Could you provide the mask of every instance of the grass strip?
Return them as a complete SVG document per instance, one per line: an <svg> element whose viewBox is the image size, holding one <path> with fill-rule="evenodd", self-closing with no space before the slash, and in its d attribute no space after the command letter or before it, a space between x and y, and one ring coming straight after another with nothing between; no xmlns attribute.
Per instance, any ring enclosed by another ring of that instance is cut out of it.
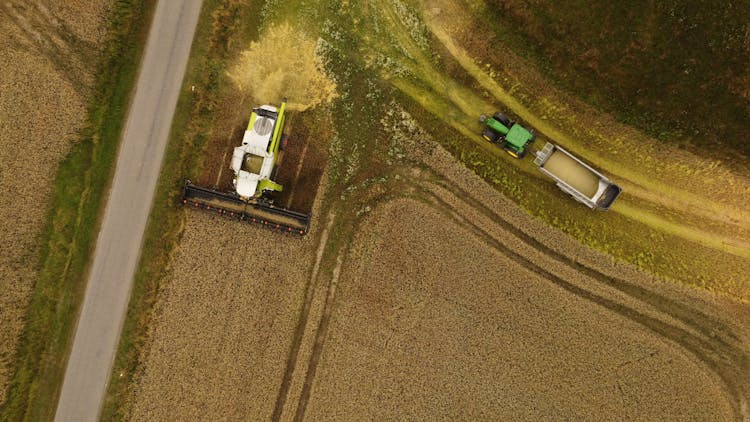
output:
<svg viewBox="0 0 750 422"><path fill-rule="evenodd" d="M0 420L52 420L63 378L76 318L85 289L85 277L98 230L99 222L115 161L128 106L136 79L155 0L118 0L112 6L108 23L108 38L101 52L94 91L91 98L86 125L80 134L80 139L61 163L55 181L48 218L42 236L42 247L39 264L39 277L35 285L27 312L27 320L18 346L7 398L0 408Z"/></svg>

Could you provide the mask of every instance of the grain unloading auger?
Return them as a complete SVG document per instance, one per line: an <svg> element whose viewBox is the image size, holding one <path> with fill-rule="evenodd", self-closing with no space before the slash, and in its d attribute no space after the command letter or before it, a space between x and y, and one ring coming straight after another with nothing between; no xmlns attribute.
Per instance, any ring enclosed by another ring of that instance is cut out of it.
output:
<svg viewBox="0 0 750 422"><path fill-rule="evenodd" d="M241 146L234 148L230 167L235 173L233 183L235 192L224 192L195 185L188 180L184 183L181 202L185 205L216 212L221 215L252 223L257 223L268 228L300 235L307 234L311 217L307 214L278 207L273 204L274 193L282 191L283 187L271 179L275 177L278 166L280 155L287 138L283 133L285 118L286 98L279 108L269 105L265 105L253 109L248 126L244 134Z"/></svg>

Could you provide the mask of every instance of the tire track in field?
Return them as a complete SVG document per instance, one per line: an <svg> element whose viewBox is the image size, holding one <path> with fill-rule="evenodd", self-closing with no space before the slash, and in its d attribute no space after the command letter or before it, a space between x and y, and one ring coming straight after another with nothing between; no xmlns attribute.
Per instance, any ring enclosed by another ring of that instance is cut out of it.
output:
<svg viewBox="0 0 750 422"><path fill-rule="evenodd" d="M326 223L321 235L312 271L305 290L305 295L299 320L295 329L293 337L292 344L286 363L283 377L276 400L271 418L272 421L280 421L289 392L292 380L297 363L299 354L308 320L315 291L314 289L322 261L328 241L330 230L335 220L335 213L329 212Z"/></svg>
<svg viewBox="0 0 750 422"><path fill-rule="evenodd" d="M697 313L698 322L687 315L687 308L671 300L655 294L656 300L647 300L648 295L646 290L602 273L585 265L573 263L572 259L542 244L537 240L522 232L500 216L492 212L493 218L503 230L562 265L579 272L588 278L593 279L614 288L639 301L650 304L666 315L674 317L702 334L698 335L648 315L628 306L588 290L561 277L535 263L507 246L486 230L468 219L463 217L458 209L433 192L423 187L423 193L434 203L434 207L471 232L490 246L546 280L576 296L603 307L644 327L661 337L678 345L694 356L719 378L724 385L724 390L731 399L733 411L739 420L748 417L747 410L746 388L741 378L750 368L747 354L736 345L739 341L736 335L726 326L703 314ZM721 331L723 336L733 339L728 341L716 336L711 336L712 330ZM669 312L667 306L675 306L678 312Z"/></svg>
<svg viewBox="0 0 750 422"><path fill-rule="evenodd" d="M683 322L687 325L692 326L703 335L713 338L720 334L735 342L739 341L738 336L722 322L708 315L662 295L631 283L623 279L607 275L596 269L580 262L544 244L515 225L474 197L466 190L442 180L436 181L442 188L452 192L458 198L467 203L471 207L491 219L504 230L509 232L526 243L533 248L581 273L621 292L635 299L642 301L662 310L670 316Z"/></svg>
<svg viewBox="0 0 750 422"><path fill-rule="evenodd" d="M750 369L747 353L742 347L742 341L732 328L718 319L675 300L620 278L608 275L593 267L580 262L544 244L486 205L467 190L449 181L430 168L428 174L415 182L421 196L432 206L469 231L491 247L551 283L578 297L604 308L641 326L667 341L679 346L717 377L738 419L748 418L746 388L741 375ZM561 266L574 271L604 287L620 292L637 303L641 303L655 310L656 316L649 315L635 308L587 289L543 267L508 247L493 234L473 221L435 192L435 186L451 195L471 209L492 221L496 228L524 243ZM328 282L323 312L319 325L311 334L314 338L313 349L304 374L298 374L304 381L293 419L298 422L304 419L318 367L328 333L328 326L334 305L338 276L345 261L345 251L339 251L332 278ZM311 287L308 288L302 319L295 335L295 342L272 420L280 420L291 382L312 299ZM321 243L313 272L317 276L328 234ZM689 329L666 322L658 317L673 318ZM327 228L331 227L333 221L328 221Z"/></svg>
<svg viewBox="0 0 750 422"><path fill-rule="evenodd" d="M302 421L306 410L315 376L322 352L325 340L327 336L331 313L335 299L335 295L343 262L345 251L340 251L338 255L337 259L329 285L323 310L323 315L317 328L315 334L315 339L312 353L308 365L308 369L305 378L301 395L295 412L294 421Z"/></svg>
<svg viewBox="0 0 750 422"><path fill-rule="evenodd" d="M76 35L74 31L70 29L67 23L57 18L48 8L38 1L31 2L14 0L3 2L0 6L0 15L5 15L16 28L18 32L10 35L18 40L19 46L37 51L42 57L46 57L49 61L71 85L76 92L84 97L93 87L93 80L89 66L95 59L96 46Z"/></svg>

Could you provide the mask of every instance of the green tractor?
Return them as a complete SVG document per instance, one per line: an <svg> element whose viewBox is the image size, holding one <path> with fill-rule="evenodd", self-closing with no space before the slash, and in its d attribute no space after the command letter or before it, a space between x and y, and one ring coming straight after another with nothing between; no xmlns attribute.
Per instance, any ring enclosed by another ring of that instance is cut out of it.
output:
<svg viewBox="0 0 750 422"><path fill-rule="evenodd" d="M480 116L479 120L484 126L482 133L483 138L492 143L500 145L509 154L515 158L523 158L527 152L528 147L535 140L536 136L533 130L528 130L516 122L511 122L507 116L497 111L491 118L484 115Z"/></svg>

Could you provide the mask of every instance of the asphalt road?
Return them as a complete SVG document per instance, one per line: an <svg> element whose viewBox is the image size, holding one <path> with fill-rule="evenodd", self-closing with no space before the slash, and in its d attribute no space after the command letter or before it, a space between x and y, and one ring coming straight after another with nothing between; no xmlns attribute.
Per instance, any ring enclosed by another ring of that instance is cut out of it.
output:
<svg viewBox="0 0 750 422"><path fill-rule="evenodd" d="M146 47L134 98L131 105L117 161L113 182L96 245L93 262L56 412L55 421L85 422L97 420L100 414L129 299L144 232L156 185L201 6L201 0L161 0L157 5Z"/></svg>

